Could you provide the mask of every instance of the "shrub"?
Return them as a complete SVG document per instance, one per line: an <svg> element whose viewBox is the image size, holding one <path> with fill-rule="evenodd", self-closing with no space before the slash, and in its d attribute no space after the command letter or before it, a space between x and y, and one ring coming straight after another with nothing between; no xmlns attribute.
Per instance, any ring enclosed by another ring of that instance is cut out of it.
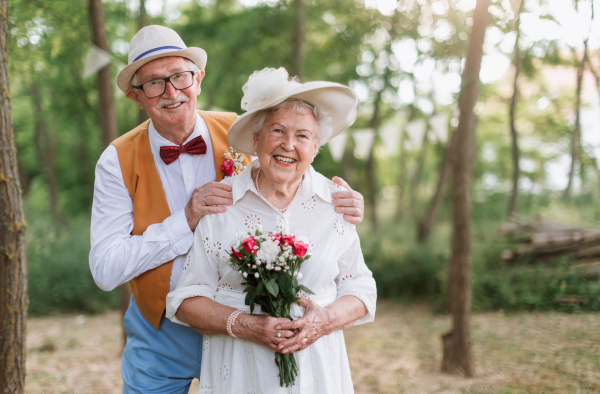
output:
<svg viewBox="0 0 600 394"><path fill-rule="evenodd" d="M34 315L41 315L68 312L76 312L95 313L110 309L118 308L119 302L119 295L115 292L104 292L96 286L91 275L88 262L89 245L89 231L90 223L88 217L81 217L70 219L64 223L58 224L47 217L31 213L28 215L27 240L27 258L28 280L29 314Z"/></svg>

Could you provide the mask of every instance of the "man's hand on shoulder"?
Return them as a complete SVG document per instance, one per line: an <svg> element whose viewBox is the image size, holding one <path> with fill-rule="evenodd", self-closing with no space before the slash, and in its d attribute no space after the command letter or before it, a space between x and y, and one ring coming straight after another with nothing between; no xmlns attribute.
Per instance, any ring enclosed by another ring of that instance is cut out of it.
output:
<svg viewBox="0 0 600 394"><path fill-rule="evenodd" d="M207 214L221 213L226 211L226 206L232 205L233 201L231 190L231 186L224 183L216 182L210 182L194 190L190 199L184 210L188 224L193 232L194 231L200 219Z"/></svg>
<svg viewBox="0 0 600 394"><path fill-rule="evenodd" d="M351 189L351 187L342 179L338 177L333 177L332 181L348 190L342 191L332 193L332 203L335 207L335 211L343 214L344 219L350 223L355 224L361 223L363 219L364 209L364 199L362 194Z"/></svg>

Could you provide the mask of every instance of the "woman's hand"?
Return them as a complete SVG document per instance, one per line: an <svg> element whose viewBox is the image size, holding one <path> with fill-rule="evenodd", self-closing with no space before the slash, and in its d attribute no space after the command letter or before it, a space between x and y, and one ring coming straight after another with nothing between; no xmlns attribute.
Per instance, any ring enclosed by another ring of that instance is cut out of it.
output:
<svg viewBox="0 0 600 394"><path fill-rule="evenodd" d="M290 322L290 320L283 318L277 318L266 315L255 315L243 313L237 319L233 327L233 331L236 336L269 348L275 351L279 351L278 349L280 344L295 334L292 330L284 329L276 329L275 326Z"/></svg>
<svg viewBox="0 0 600 394"><path fill-rule="evenodd" d="M278 344L277 351L284 354L304 349L316 341L322 336L330 334L333 330L335 318L333 310L322 307L313 301L303 298L300 299L301 306L305 308L305 312L303 316L294 321L286 321L275 326L275 330L285 330L292 333L293 335ZM298 331L294 334L294 329Z"/></svg>

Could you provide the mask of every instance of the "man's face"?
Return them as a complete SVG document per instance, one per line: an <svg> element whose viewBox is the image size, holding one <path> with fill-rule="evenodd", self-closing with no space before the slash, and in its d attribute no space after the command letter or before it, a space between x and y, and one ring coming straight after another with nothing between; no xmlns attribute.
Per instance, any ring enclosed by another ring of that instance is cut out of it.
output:
<svg viewBox="0 0 600 394"><path fill-rule="evenodd" d="M200 89L201 82L204 76L204 71L200 71L194 77L194 81L190 87L182 90L175 89L171 83L166 83L166 91L161 95L156 97L148 98L143 90L130 88L127 92L127 97L135 101L140 109L144 109L152 120L158 132L170 132L175 129L185 133L196 123L196 104ZM164 57L153 60L141 67L137 72L137 81L139 85L154 79L168 77L178 72L191 71L188 59L180 57Z"/></svg>

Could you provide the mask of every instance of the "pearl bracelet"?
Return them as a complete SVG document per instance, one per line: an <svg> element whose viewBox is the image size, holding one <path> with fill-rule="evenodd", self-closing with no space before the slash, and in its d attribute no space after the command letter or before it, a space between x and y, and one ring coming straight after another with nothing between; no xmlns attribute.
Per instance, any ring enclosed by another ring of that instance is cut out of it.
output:
<svg viewBox="0 0 600 394"><path fill-rule="evenodd" d="M228 318L226 328L228 334L236 339L236 335L233 334L232 329L232 328L235 323L235 322L239 315L243 313L243 311L241 310L234 310L236 311L232 312Z"/></svg>

